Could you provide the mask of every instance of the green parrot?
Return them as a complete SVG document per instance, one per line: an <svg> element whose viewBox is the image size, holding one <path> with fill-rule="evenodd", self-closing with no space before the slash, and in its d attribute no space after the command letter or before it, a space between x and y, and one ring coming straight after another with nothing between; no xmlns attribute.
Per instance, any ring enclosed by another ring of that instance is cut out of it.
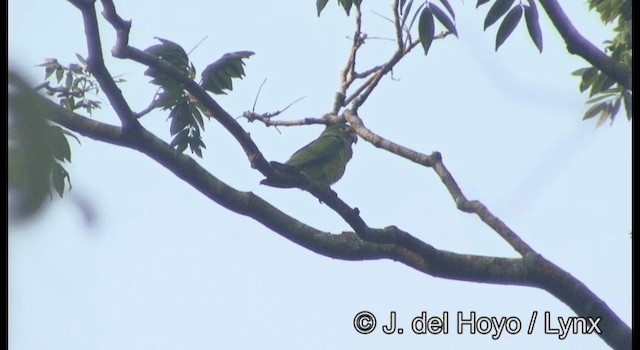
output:
<svg viewBox="0 0 640 350"><path fill-rule="evenodd" d="M345 171L347 162L352 158L352 144L358 141L355 133L349 125L342 123L327 126L317 139L311 142L294 153L284 164L275 162L271 162L271 164L284 171L294 170L303 172L312 179L328 186L332 185L342 177ZM275 187L286 188L294 187L293 185L266 178L259 183L266 185Z"/></svg>

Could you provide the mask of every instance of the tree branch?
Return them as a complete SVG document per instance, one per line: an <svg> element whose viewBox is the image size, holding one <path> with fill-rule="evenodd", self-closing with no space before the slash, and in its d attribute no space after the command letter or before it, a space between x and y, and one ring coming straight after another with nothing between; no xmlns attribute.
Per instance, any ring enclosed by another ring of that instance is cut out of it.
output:
<svg viewBox="0 0 640 350"><path fill-rule="evenodd" d="M68 111L56 113L51 117L53 121L90 138L138 150L156 161L216 203L236 213L250 217L286 238L310 250L329 257L347 260L391 259L433 276L468 281L538 287L547 291L565 303L581 317L602 317L600 336L610 345L617 348L631 348L631 330L609 307L577 279L536 253L499 219L491 214L480 202L467 200L442 162L440 154L436 152L429 156L408 149L377 136L365 128L355 111L344 115L362 137L378 147L382 147L415 162L434 169L445 185L461 210L475 213L519 252L524 257L515 259L457 254L439 250L394 226L378 229L370 228L361 217L358 209L350 207L329 188L311 180L305 176L282 174L268 163L256 145L234 118L217 104L205 90L179 70L164 61L128 45L129 24L117 15L112 0L102 0L105 10L103 14L117 32L117 42L112 51L115 57L130 59L161 72L181 84L187 92L197 99L212 116L231 133L246 153L251 165L267 177L285 177L332 208L354 231L333 235L313 228L289 216L253 193L239 191L216 178L190 157L181 153L140 126L122 96L107 71L102 57L93 1L69 0L82 11L87 36L92 69L122 123L122 128L97 122ZM410 50L411 45L403 52L397 52L387 64L373 75L366 89L353 101L355 109L363 103L383 76ZM136 125L136 133L128 132L132 125Z"/></svg>
<svg viewBox="0 0 640 350"><path fill-rule="evenodd" d="M137 135L122 132L122 128L102 123L65 110L50 100L45 99L57 113L50 113L51 119L58 124L87 137L104 142L137 150L150 157L210 199L233 212L250 217L287 239L314 252L332 258L356 261L386 259L397 261L431 276L465 281L537 287L547 291L565 303L581 317L603 317L600 323L601 337L614 348L630 349L631 330L608 306L579 281L569 274L539 255L531 255L516 259L478 256L441 251L393 226L382 229L370 229L372 236L396 243L373 243L362 239L352 231L339 234L332 234L315 229L289 216L253 193L239 191L218 179L204 169L192 158L177 151L159 138L142 128ZM406 249L404 245L413 245L417 248L413 250Z"/></svg>
<svg viewBox="0 0 640 350"><path fill-rule="evenodd" d="M93 74L105 93L120 120L125 130L134 132L140 125L131 109L105 65L102 50L100 36L98 28L97 17L95 9L95 0L67 0L81 11L83 17L85 30L85 35L87 39L88 55L86 59L89 71Z"/></svg>
<svg viewBox="0 0 640 350"><path fill-rule="evenodd" d="M632 76L631 67L626 67L616 62L580 34L560 6L557 0L539 0L544 9L559 33L566 43L568 52L580 56L626 89L632 90Z"/></svg>

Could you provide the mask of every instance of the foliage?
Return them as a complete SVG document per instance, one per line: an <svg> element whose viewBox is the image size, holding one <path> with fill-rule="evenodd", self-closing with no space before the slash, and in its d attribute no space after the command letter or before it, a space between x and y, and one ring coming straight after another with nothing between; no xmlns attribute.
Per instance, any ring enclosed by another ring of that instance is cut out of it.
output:
<svg viewBox="0 0 640 350"><path fill-rule="evenodd" d="M99 86L90 74L86 60L78 54L76 54L79 64L73 63L66 66L62 65L55 59L45 59L45 62L39 65L45 68L45 84L42 85L49 96L55 96L59 98L59 102L61 106L68 110L73 111L83 108L87 113L91 114L94 109L100 108L101 101L91 99L87 96L96 96L99 92ZM55 82L59 86L51 86L49 80L55 77ZM117 79L116 82L124 82L124 79Z"/></svg>
<svg viewBox="0 0 640 350"><path fill-rule="evenodd" d="M595 67L586 67L571 73L582 78L579 86L581 93L590 88L589 96L590 98L587 102L590 106L585 113L583 119L589 119L598 115L597 127L601 125L607 120L613 121L619 111L621 104L624 104L628 120L632 118L631 107L631 90L625 89ZM530 37L540 52L542 52L542 37L538 19L537 1L529 0L527 6L520 1L514 5L515 0L495 0L487 13L484 24L485 30L500 19L504 17L496 35L496 50L502 45L518 24L524 11L525 19ZM605 50L613 60L625 66L630 67L631 59L631 0L589 0L590 9L594 8L600 13L602 21L606 24L611 22L618 18L618 26L614 29L617 33L614 39L606 42ZM476 7L485 4L493 0L478 0Z"/></svg>
<svg viewBox="0 0 640 350"><path fill-rule="evenodd" d="M623 87L594 67L587 67L576 70L573 74L581 77L580 89L581 93L588 89L590 98L586 103L590 105L583 117L584 120L598 116L597 127L609 120L613 122L619 111L621 105L624 105L628 121L632 119L632 91ZM605 51L614 61L631 68L632 54L632 39L631 35L632 25L632 11L631 0L590 0L589 9L594 9L599 13L604 24L610 23L618 19L617 25L614 29L616 36L611 40L605 41Z"/></svg>
<svg viewBox="0 0 640 350"><path fill-rule="evenodd" d="M10 204L10 213L12 218L21 219L28 218L37 212L46 202L46 198L51 198L51 188L62 198L66 185L71 189L70 177L65 167L71 160L71 152L67 137L72 137L78 140L73 134L56 125L51 125L47 118L53 113L59 113L54 107L32 90L20 75L10 71L8 83L9 92L8 96L9 108L8 139L8 181ZM72 95L66 94L61 97L61 105L68 109L76 105L69 101ZM55 68L52 72L63 72L58 74L64 76L65 68ZM74 78L69 86L73 87Z"/></svg>
<svg viewBox="0 0 640 350"><path fill-rule="evenodd" d="M171 110L168 117L171 121L170 126L170 133L174 137L170 144L182 153L187 147L198 156L202 158L202 148L206 148L201 136L201 130L205 130L202 114L208 115L206 111L201 111L201 105L185 91L183 86L170 77L152 68L148 68L144 74L152 78L151 83L161 87L153 106ZM232 79L244 77L243 60L249 57L255 53L248 51L240 51L226 54L206 67L201 74L201 86L206 90L216 94L225 94L224 90L232 91ZM195 66L189 61L188 54L180 45L165 39L157 38L161 43L143 50L147 53L155 56L170 64L191 79L195 78L196 74Z"/></svg>

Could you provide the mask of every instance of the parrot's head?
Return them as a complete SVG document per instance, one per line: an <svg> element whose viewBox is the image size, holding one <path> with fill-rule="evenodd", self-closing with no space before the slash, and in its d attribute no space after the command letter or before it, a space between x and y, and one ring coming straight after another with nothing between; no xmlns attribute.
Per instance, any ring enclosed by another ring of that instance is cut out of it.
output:
<svg viewBox="0 0 640 350"><path fill-rule="evenodd" d="M346 140L350 143L357 143L357 136L355 132L351 126L347 124L342 123L330 125L323 131L322 135L334 135Z"/></svg>

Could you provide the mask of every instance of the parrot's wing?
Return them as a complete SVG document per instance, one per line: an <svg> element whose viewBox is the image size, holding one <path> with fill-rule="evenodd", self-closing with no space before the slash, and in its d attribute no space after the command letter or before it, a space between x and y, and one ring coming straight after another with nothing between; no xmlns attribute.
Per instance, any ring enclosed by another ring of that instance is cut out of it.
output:
<svg viewBox="0 0 640 350"><path fill-rule="evenodd" d="M328 135L323 135L300 149L293 154L286 164L297 167L315 163L319 163L333 159L346 146L343 140L337 135L330 134Z"/></svg>

